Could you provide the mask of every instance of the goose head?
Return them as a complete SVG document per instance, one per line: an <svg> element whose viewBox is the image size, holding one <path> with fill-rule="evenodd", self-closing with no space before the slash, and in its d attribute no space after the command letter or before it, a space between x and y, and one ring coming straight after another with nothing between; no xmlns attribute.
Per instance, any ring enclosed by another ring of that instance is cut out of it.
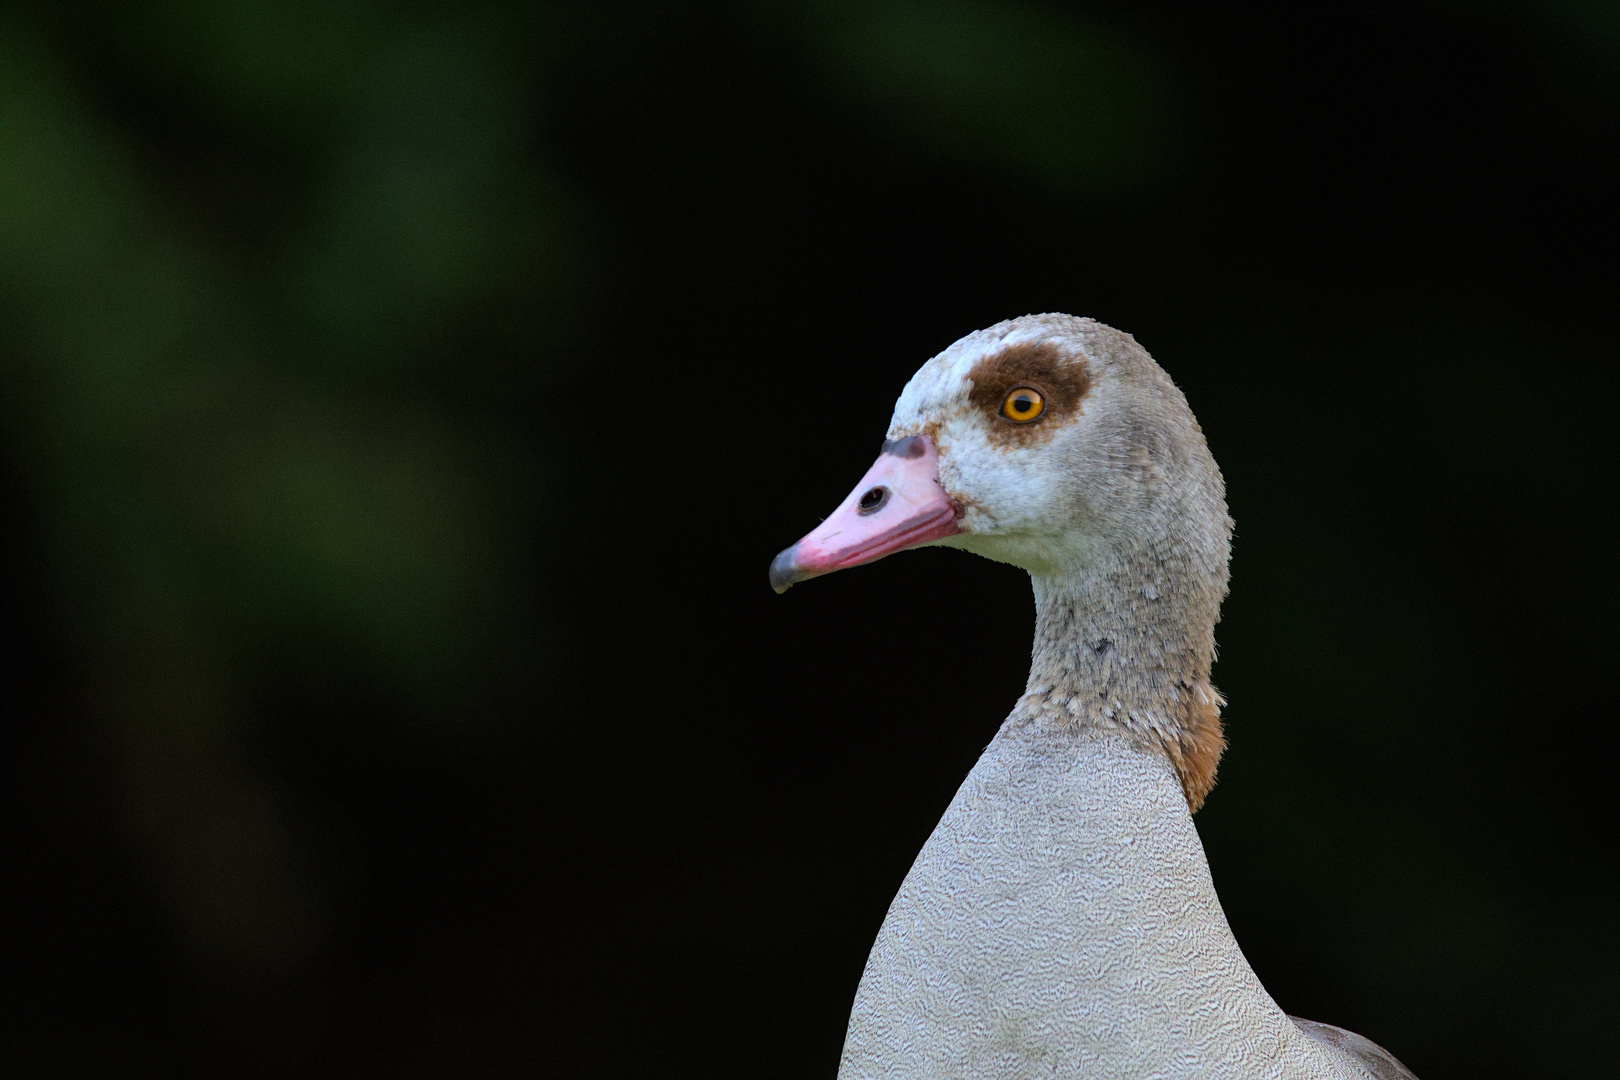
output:
<svg viewBox="0 0 1620 1080"><path fill-rule="evenodd" d="M1219 698L1208 682L1215 624L1226 589L1230 531L1221 476L1185 398L1157 363L1128 335L1090 319L1046 313L1014 319L968 335L925 363L906 385L897 402L879 459L831 515L772 562L769 581L779 593L805 580L919 546L950 546L1024 568L1033 578L1038 614L1033 663L1021 710L1077 723L1118 727L1165 751L1176 764L1195 808L1211 784L1220 749Z"/></svg>

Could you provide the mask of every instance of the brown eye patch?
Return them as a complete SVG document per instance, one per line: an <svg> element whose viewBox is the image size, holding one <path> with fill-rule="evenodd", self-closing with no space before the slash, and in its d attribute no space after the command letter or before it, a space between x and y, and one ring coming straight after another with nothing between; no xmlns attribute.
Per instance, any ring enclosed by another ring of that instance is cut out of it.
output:
<svg viewBox="0 0 1620 1080"><path fill-rule="evenodd" d="M968 400L992 417L991 434L997 441L1023 443L1046 437L1065 420L1076 413L1091 384L1085 360L1049 342L1031 342L1010 346L980 359L968 374L973 387ZM1008 416L1006 403L1011 392L1022 387L1036 390L1045 407L1037 413L1040 423L1028 422L1035 417Z"/></svg>

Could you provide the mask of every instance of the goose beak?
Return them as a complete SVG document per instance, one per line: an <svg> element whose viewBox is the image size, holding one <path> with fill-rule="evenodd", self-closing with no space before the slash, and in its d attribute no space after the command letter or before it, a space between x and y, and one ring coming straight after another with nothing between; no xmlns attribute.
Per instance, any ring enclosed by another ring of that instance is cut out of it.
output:
<svg viewBox="0 0 1620 1080"><path fill-rule="evenodd" d="M770 567L770 584L779 595L798 582L838 570L871 562L887 555L959 533L960 508L938 483L938 450L928 436L916 435L886 443L878 460L836 510L808 535L776 556Z"/></svg>

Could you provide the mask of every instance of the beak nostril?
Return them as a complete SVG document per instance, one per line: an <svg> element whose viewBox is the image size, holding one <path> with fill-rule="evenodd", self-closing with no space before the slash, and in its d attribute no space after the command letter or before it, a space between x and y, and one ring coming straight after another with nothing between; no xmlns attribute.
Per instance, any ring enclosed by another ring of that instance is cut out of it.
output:
<svg viewBox="0 0 1620 1080"><path fill-rule="evenodd" d="M872 488L865 492L861 497L858 504L858 513L862 516L868 516L877 512L883 508L889 500L890 492L888 488L880 485Z"/></svg>
<svg viewBox="0 0 1620 1080"><path fill-rule="evenodd" d="M898 440L885 441L882 448L883 454L890 454L905 459L915 459L921 457L927 452L928 441L924 436L914 435Z"/></svg>

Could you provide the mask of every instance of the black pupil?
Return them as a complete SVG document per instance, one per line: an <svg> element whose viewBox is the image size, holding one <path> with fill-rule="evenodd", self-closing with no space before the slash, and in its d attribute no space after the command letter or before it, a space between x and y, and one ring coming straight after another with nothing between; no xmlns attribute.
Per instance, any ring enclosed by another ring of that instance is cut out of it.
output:
<svg viewBox="0 0 1620 1080"><path fill-rule="evenodd" d="M1020 395L1014 399L1013 406L1014 411L1018 413L1024 413L1033 410L1033 400L1029 397L1024 395Z"/></svg>

